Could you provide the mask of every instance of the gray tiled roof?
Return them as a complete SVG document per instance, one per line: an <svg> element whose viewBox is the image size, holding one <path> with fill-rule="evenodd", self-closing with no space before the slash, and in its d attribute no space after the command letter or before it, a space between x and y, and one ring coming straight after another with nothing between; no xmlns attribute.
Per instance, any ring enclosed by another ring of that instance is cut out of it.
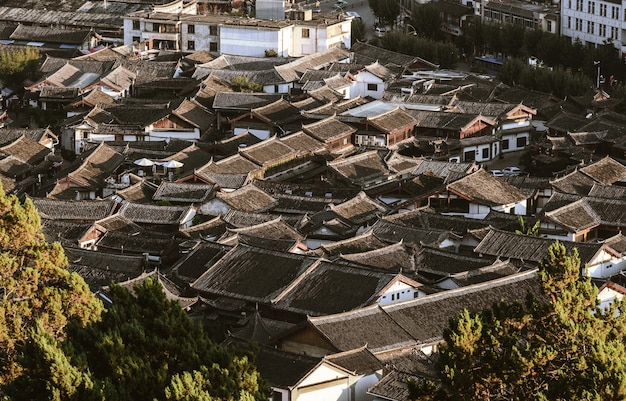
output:
<svg viewBox="0 0 626 401"><path fill-rule="evenodd" d="M408 113L400 108L397 108L380 115L368 118L368 121L378 129L385 133L390 133L400 129L412 128L418 124L418 120Z"/></svg>
<svg viewBox="0 0 626 401"><path fill-rule="evenodd" d="M170 225L180 225L189 214L193 208L190 206L161 206L135 203L131 202L125 202L119 210L120 215L136 223Z"/></svg>
<svg viewBox="0 0 626 401"><path fill-rule="evenodd" d="M447 185L448 190L474 202L491 206L504 205L508 205L520 202L526 200L528 197L516 188L494 177L483 169L477 171Z"/></svg>
<svg viewBox="0 0 626 401"><path fill-rule="evenodd" d="M342 159L337 159L328 163L328 166L349 180L356 183L363 183L375 179L385 179L388 175L388 171L382 159L376 151L366 152Z"/></svg>
<svg viewBox="0 0 626 401"><path fill-rule="evenodd" d="M112 214L116 206L115 200L97 200L71 201L59 200L44 198L31 198L35 207L42 218L57 220L84 221L94 221L102 219Z"/></svg>
<svg viewBox="0 0 626 401"><path fill-rule="evenodd" d="M166 201L174 202L193 203L206 201L212 193L214 186L212 185L197 183L180 183L163 181L159 186L153 197L154 201L168 200Z"/></svg>
<svg viewBox="0 0 626 401"><path fill-rule="evenodd" d="M373 355L366 347L363 347L358 349L346 351L341 353L327 355L325 359L351 372L354 372L359 375L365 375L382 370L384 366L382 362Z"/></svg>
<svg viewBox="0 0 626 401"><path fill-rule="evenodd" d="M416 256L416 266L418 273L430 273L440 275L444 277L454 274L462 273L475 270L491 264L495 259L495 257L489 257L485 256L481 257L464 255L435 248L423 247Z"/></svg>
<svg viewBox="0 0 626 401"><path fill-rule="evenodd" d="M230 110L250 111L251 110L274 102L282 98L284 96L280 94L254 93L235 92L216 92L212 107L217 110L223 109Z"/></svg>
<svg viewBox="0 0 626 401"><path fill-rule="evenodd" d="M43 162L46 157L51 154L51 150L45 146L25 136L21 136L14 141L4 146L0 147L1 152L15 157L33 166Z"/></svg>
<svg viewBox="0 0 626 401"><path fill-rule="evenodd" d="M339 120L334 116L330 116L330 117L308 124L302 126L302 131L320 141L328 142L357 132L356 128Z"/></svg>
<svg viewBox="0 0 626 401"><path fill-rule="evenodd" d="M342 254L339 258L352 262L367 266L373 268L396 273L403 273L414 272L416 268L415 261L415 251L412 247L406 246L401 243L383 246L377 249L355 254Z"/></svg>
<svg viewBox="0 0 626 401"><path fill-rule="evenodd" d="M276 137L272 137L272 138L244 148L240 149L239 153L256 164L263 166L278 163L282 161L288 160L294 157L298 154L297 150L291 147Z"/></svg>
<svg viewBox="0 0 626 401"><path fill-rule="evenodd" d="M173 270L176 276L188 282L192 282L196 280L230 251L232 247L212 242L204 242L195 248L174 266Z"/></svg>
<svg viewBox="0 0 626 401"><path fill-rule="evenodd" d="M591 177L598 182L606 185L615 183L624 179L626 179L626 166L619 162L609 157L606 157L590 165L580 168L580 171Z"/></svg>
<svg viewBox="0 0 626 401"><path fill-rule="evenodd" d="M273 208L277 204L277 200L252 184L250 184L231 192L221 192L217 194L218 198L233 208L245 212L264 212Z"/></svg>
<svg viewBox="0 0 626 401"><path fill-rule="evenodd" d="M328 244L323 244L321 247L325 256L338 256L342 254L356 254L374 250L387 246L387 243L379 239L369 231L360 235L340 241L333 242Z"/></svg>
<svg viewBox="0 0 626 401"><path fill-rule="evenodd" d="M383 307L384 311L419 343L423 344L442 340L444 330L448 327L450 319L456 316L464 309L474 312L478 312L490 307L497 302L525 302L528 294L532 295L535 299L546 300L535 269L527 272L509 276L488 282L474 285L455 290L446 291L405 302Z"/></svg>
<svg viewBox="0 0 626 401"><path fill-rule="evenodd" d="M494 256L504 259L508 258L513 259L536 263L540 262L547 254L548 248L556 241L552 239L522 235L511 232L503 231L494 229L490 229L482 241L478 244L474 250L475 253ZM573 248L577 248L578 250L582 266L590 261L595 254L602 248L603 244L565 241L560 241L570 253Z"/></svg>
<svg viewBox="0 0 626 401"><path fill-rule="evenodd" d="M79 274L87 283L93 291L99 291L101 287L115 283L123 282L137 277L143 273L145 265L145 259L143 256L119 255L76 248L65 248L65 252L69 263L68 270Z"/></svg>
<svg viewBox="0 0 626 401"><path fill-rule="evenodd" d="M408 227L381 219L379 219L371 228L373 234L378 238L388 243L396 243L402 241L407 244L420 246L423 245L432 245L437 244L440 242L450 234L449 230L420 229L416 228Z"/></svg>
<svg viewBox="0 0 626 401"><path fill-rule="evenodd" d="M191 285L192 288L201 292L213 295L220 295L255 302L262 302L269 303L283 291L291 283L305 271L315 260L304 256L255 248L239 244L210 268Z"/></svg>
<svg viewBox="0 0 626 401"><path fill-rule="evenodd" d="M414 338L406 331L387 313L377 305L363 308L344 313L326 316L309 318L309 323L318 331L339 351L345 351L355 349L367 345L368 349L375 354L386 350L402 348L417 344Z"/></svg>

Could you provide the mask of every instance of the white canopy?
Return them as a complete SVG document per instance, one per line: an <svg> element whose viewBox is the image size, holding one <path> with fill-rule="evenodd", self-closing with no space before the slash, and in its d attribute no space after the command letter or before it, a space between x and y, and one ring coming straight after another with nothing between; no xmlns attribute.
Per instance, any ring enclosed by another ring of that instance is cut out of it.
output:
<svg viewBox="0 0 626 401"><path fill-rule="evenodd" d="M178 168L183 166L184 164L178 161L174 160L169 160L169 161L161 163L162 166L166 168Z"/></svg>
<svg viewBox="0 0 626 401"><path fill-rule="evenodd" d="M135 165L144 166L153 166L155 163L149 159L145 158L140 158L142 159L135 160L134 163Z"/></svg>

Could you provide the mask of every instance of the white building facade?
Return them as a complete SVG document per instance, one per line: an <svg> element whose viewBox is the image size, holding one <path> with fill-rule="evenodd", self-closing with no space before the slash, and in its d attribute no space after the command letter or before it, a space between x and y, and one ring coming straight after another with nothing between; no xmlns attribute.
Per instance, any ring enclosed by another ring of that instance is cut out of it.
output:
<svg viewBox="0 0 626 401"><path fill-rule="evenodd" d="M612 42L616 48L620 51L623 59L626 59L626 47L624 44L624 37L626 26L626 1L618 0L613 1L593 0L561 0L561 34L573 40L579 39L583 45L601 45L608 42Z"/></svg>
<svg viewBox="0 0 626 401"><path fill-rule="evenodd" d="M313 15L311 10L289 12L290 19L269 20L218 15L197 15L191 6L184 8L181 4L180 9L185 12L169 12L170 7L162 9L157 5L154 12L137 12L124 17L124 43L130 45L145 42L149 43L152 49L164 49L192 53L199 50L207 50L214 53L246 56L265 57L267 51L274 51L279 57L296 57L314 54L335 47L342 46L349 49L351 42L351 20L343 16Z"/></svg>

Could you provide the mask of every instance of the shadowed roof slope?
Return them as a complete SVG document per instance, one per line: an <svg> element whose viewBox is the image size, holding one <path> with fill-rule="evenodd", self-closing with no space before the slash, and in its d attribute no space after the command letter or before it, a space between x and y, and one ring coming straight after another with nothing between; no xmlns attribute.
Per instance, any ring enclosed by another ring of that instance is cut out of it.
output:
<svg viewBox="0 0 626 401"><path fill-rule="evenodd" d="M526 200L527 196L511 185L494 177L483 169L481 169L456 181L448 185L447 189L468 200L491 206L506 205L520 202Z"/></svg>
<svg viewBox="0 0 626 401"><path fill-rule="evenodd" d="M282 294L276 304L277 308L312 316L327 315L356 309L375 303L382 292L397 276L393 274L379 272L321 260L315 266L297 280L295 284Z"/></svg>
<svg viewBox="0 0 626 401"><path fill-rule="evenodd" d="M221 295L256 302L262 302L269 303L277 296L292 282L306 270L315 260L301 255L272 251L239 244L194 282L191 287L199 291L215 295Z"/></svg>
<svg viewBox="0 0 626 401"><path fill-rule="evenodd" d="M537 299L546 299L538 279L536 270L510 276L497 280L443 292L404 302L383 307L384 311L419 343L423 344L442 340L444 330L448 327L450 319L455 317L464 309L474 312L478 312L490 307L497 302L524 302L529 293Z"/></svg>
<svg viewBox="0 0 626 401"><path fill-rule="evenodd" d="M377 305L367 307L349 312L329 316L309 318L309 323L333 346L339 351L347 351L367 345L368 349L375 353L381 352L386 350L402 348L416 344L415 340L382 309Z"/></svg>

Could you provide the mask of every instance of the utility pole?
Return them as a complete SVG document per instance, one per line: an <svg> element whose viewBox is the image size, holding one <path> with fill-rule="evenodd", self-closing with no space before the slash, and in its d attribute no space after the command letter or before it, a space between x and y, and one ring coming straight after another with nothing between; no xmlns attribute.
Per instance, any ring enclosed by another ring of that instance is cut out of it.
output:
<svg viewBox="0 0 626 401"><path fill-rule="evenodd" d="M600 87L600 61L598 60L596 61L594 61L594 66L597 66L597 75L596 86L598 90Z"/></svg>

